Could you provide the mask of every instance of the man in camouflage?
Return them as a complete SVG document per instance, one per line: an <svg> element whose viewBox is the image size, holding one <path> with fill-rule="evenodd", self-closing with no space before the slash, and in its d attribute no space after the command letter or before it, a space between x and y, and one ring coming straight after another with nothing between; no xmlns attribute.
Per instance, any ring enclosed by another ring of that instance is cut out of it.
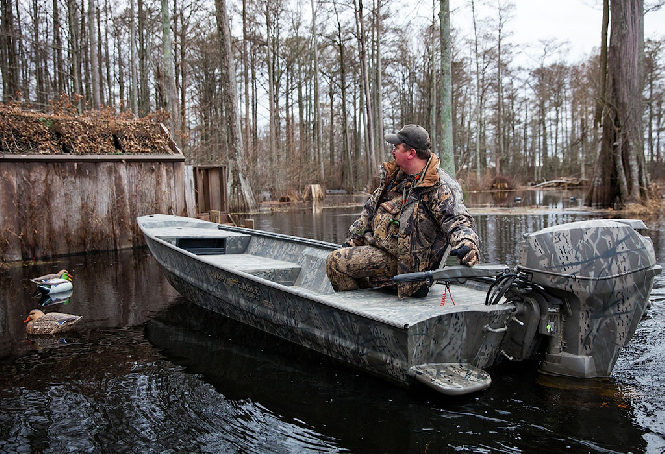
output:
<svg viewBox="0 0 665 454"><path fill-rule="evenodd" d="M406 125L396 134L386 134L386 141L394 145L392 152L394 160L382 164L380 185L366 202L360 215L350 227L350 235L341 248L334 251L327 258L325 269L335 291L353 290L360 288L394 286L392 277L398 274L436 269L449 245L453 250L468 246L468 252L459 260L470 267L478 263L480 242L473 219L468 213L463 203L462 191L458 183L439 167L439 158L431 152L429 133L419 125ZM399 283L397 287L399 297L427 295L429 287L422 283Z"/></svg>

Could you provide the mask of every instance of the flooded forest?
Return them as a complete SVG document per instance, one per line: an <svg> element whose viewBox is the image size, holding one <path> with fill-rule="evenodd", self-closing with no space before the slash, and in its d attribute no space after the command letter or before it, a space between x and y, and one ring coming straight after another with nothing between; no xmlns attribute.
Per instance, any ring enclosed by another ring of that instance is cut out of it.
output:
<svg viewBox="0 0 665 454"><path fill-rule="evenodd" d="M56 0L44 2L20 0L1 2L0 63L3 102L10 108L60 115L81 116L108 122L113 118L152 118L165 124L190 165L228 165L234 183L246 181L257 201L277 198L286 194L301 195L306 184L319 183L328 189L352 191L367 190L379 164L390 155L382 137L408 123L419 123L429 130L435 153L452 148L451 168L467 189L518 187L564 177L587 183L593 178L601 142L605 72L612 69L612 21L587 24L597 35L592 51L580 57L571 56L571 42L555 37L526 44L514 41L514 32L525 25L517 20L515 2L446 1L414 5L394 0L318 1L255 0L202 2L138 0ZM646 34L639 43L640 71L642 153L652 181L662 180L663 93L663 37ZM12 141L12 128L0 127L2 153L32 153ZM643 27L657 11L657 2L639 2L642 13L634 11ZM623 3L603 1L591 5L598 10ZM604 63L602 40L610 44L609 63Z"/></svg>

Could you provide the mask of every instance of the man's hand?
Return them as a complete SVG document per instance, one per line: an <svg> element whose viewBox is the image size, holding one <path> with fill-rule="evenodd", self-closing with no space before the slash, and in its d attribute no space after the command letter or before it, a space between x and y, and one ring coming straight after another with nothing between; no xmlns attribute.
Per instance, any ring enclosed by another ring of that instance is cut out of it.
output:
<svg viewBox="0 0 665 454"><path fill-rule="evenodd" d="M451 255L457 256L462 264L466 265L470 267L475 265L479 263L479 251L475 243L469 240L462 240L453 247L451 251Z"/></svg>

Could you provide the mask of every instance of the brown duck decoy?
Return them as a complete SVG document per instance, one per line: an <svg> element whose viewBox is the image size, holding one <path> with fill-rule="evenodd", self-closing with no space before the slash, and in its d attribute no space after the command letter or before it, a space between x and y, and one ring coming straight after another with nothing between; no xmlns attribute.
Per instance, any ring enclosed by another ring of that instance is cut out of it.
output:
<svg viewBox="0 0 665 454"><path fill-rule="evenodd" d="M24 323L27 323L26 328L27 333L36 335L45 334L56 334L70 331L81 318L80 316L62 313L53 312L45 314L41 311L36 309L30 312Z"/></svg>

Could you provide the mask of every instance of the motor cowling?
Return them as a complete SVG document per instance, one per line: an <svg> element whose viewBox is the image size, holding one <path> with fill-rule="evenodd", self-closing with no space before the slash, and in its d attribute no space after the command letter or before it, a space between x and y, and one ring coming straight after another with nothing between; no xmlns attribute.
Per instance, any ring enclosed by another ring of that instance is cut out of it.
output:
<svg viewBox="0 0 665 454"><path fill-rule="evenodd" d="M541 371L554 374L588 378L609 376L613 368L621 348L629 341L646 309L654 278L662 270L656 263L654 248L650 239L639 234L634 228L645 227L642 221L597 219L570 223L547 228L527 235L521 247L517 271L522 281L526 283L519 292L513 294L518 316L526 319L527 323L514 329L519 334L520 356L531 354L534 347L544 341L548 344Z"/></svg>

